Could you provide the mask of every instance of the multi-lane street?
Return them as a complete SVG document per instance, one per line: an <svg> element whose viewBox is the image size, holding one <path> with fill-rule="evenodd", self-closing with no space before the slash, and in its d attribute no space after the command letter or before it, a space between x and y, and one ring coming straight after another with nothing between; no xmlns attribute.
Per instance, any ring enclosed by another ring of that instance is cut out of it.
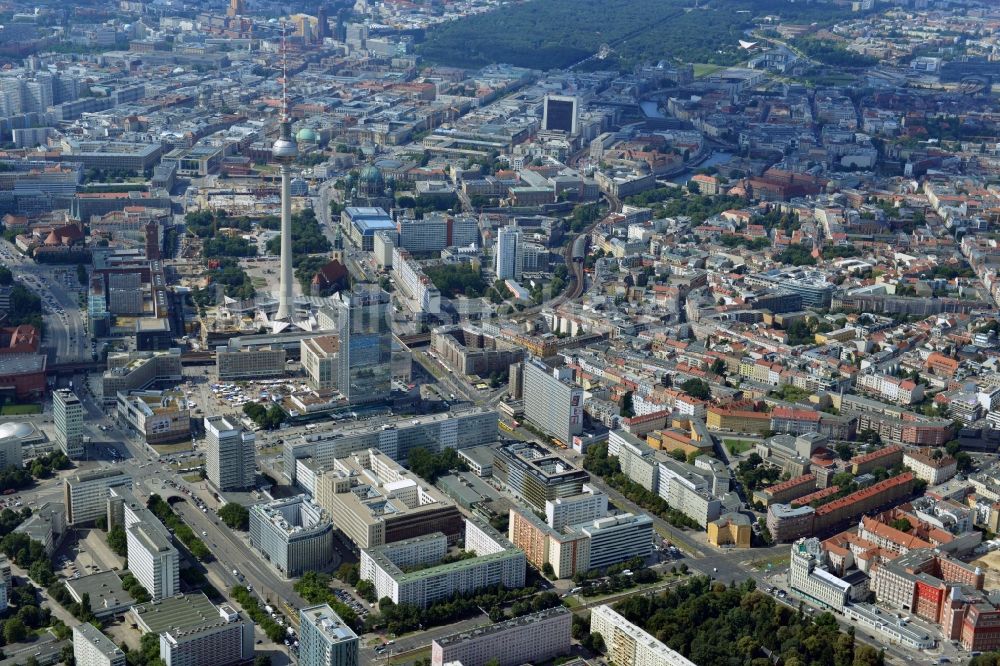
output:
<svg viewBox="0 0 1000 666"><path fill-rule="evenodd" d="M42 298L44 312L45 330L43 338L44 345L54 350L56 360L69 362L90 359L90 340L83 314L79 306L79 294L81 289L74 266L57 266L38 264L23 256L14 245L5 240L0 240L0 260L13 272L15 281L21 283Z"/></svg>

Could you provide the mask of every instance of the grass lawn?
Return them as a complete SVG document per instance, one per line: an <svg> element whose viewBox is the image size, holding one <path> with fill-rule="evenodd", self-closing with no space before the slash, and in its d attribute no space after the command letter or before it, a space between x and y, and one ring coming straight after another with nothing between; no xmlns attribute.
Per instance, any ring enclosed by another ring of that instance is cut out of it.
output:
<svg viewBox="0 0 1000 666"><path fill-rule="evenodd" d="M182 478L190 483L198 483L203 480L200 474L194 473L196 474L191 474L183 476Z"/></svg>
<svg viewBox="0 0 1000 666"><path fill-rule="evenodd" d="M261 277L256 277L251 277L251 282L255 289L259 289L263 288L267 286L268 282L265 278Z"/></svg>
<svg viewBox="0 0 1000 666"><path fill-rule="evenodd" d="M388 664L391 666L408 666L414 663L419 663L431 657L431 647L429 646L416 651L411 651L398 656L389 657Z"/></svg>
<svg viewBox="0 0 1000 666"><path fill-rule="evenodd" d="M789 565L790 559L790 555L783 555L764 559L756 559L752 560L751 565L755 570L762 571L769 570L773 568L781 568Z"/></svg>
<svg viewBox="0 0 1000 666"><path fill-rule="evenodd" d="M725 69L725 67L721 65L702 63L693 63L693 72L694 78L700 78L711 74L720 70Z"/></svg>
<svg viewBox="0 0 1000 666"><path fill-rule="evenodd" d="M41 413L42 409L41 405L35 404L9 404L0 408L0 416L9 416L28 415Z"/></svg>
<svg viewBox="0 0 1000 666"><path fill-rule="evenodd" d="M731 455L739 455L748 450L754 448L755 442L746 440L734 439L724 439L723 441Z"/></svg>
<svg viewBox="0 0 1000 666"><path fill-rule="evenodd" d="M192 446L189 441L175 444L171 444L153 445L152 447L160 456L192 451Z"/></svg>

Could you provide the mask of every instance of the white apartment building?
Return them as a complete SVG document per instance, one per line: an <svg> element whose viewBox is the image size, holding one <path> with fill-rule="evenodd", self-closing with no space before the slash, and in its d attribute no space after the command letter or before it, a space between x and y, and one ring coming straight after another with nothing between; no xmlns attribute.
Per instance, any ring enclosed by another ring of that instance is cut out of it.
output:
<svg viewBox="0 0 1000 666"><path fill-rule="evenodd" d="M359 666L359 640L357 636L327 604L321 604L300 609L300 623L299 636L300 642L298 663L302 666Z"/></svg>
<svg viewBox="0 0 1000 666"><path fill-rule="evenodd" d="M903 465L912 471L914 476L925 481L931 486L938 485L957 475L957 460L951 456L946 454L936 457L934 451L930 449L922 449L920 450L909 450L904 453L903 460Z"/></svg>
<svg viewBox="0 0 1000 666"><path fill-rule="evenodd" d="M372 581L378 598L389 597L395 604L408 603L423 608L458 593L464 594L499 584L507 588L523 587L526 563L525 554L492 528L472 520L466 520L465 547L467 551L474 551L478 556L457 562L404 573L402 566L412 566L413 558L421 558L420 564L429 564L437 560L429 558L432 550L439 549L443 534L436 533L361 551L361 579ZM424 544L428 544L428 550L424 551Z"/></svg>
<svg viewBox="0 0 1000 666"><path fill-rule="evenodd" d="M591 633L599 633L605 641L607 657L617 666L697 666L692 662L684 657L627 620L607 605L601 605L591 610Z"/></svg>
<svg viewBox="0 0 1000 666"><path fill-rule="evenodd" d="M879 373L860 374L856 381L857 388L862 391L873 395L887 402L902 405L908 405L924 400L924 386L909 379L903 379Z"/></svg>
<svg viewBox="0 0 1000 666"><path fill-rule="evenodd" d="M515 226L507 226L498 230L495 251L495 262L494 267L497 278L502 280L511 279L518 281L522 279L523 265L523 237L522 230Z"/></svg>
<svg viewBox="0 0 1000 666"><path fill-rule="evenodd" d="M246 431L230 417L212 416L204 418L204 425L208 444L207 448L206 467L208 479L213 486L220 491L247 489L253 487L255 470L255 433Z"/></svg>
<svg viewBox="0 0 1000 666"><path fill-rule="evenodd" d="M171 597L180 592L179 579L179 553L161 531L154 526L138 523L126 529L126 533L129 570L150 594L153 600Z"/></svg>
<svg viewBox="0 0 1000 666"><path fill-rule="evenodd" d="M422 269L419 263L410 256L409 252L400 248L393 248L393 274L402 294L410 305L410 309L417 313L428 314L439 314L441 310L441 293Z"/></svg>
<svg viewBox="0 0 1000 666"><path fill-rule="evenodd" d="M73 649L76 666L126 666L126 655L114 642L88 621L73 627Z"/></svg>
<svg viewBox="0 0 1000 666"><path fill-rule="evenodd" d="M448 663L459 662L465 666L484 666L494 659L502 666L516 666L529 663L542 663L569 651L571 647L571 625L572 613L563 606L552 608L494 624L446 636L432 641L431 666L443 666Z"/></svg>
<svg viewBox="0 0 1000 666"><path fill-rule="evenodd" d="M122 486L132 489L132 477L123 471L114 469L105 469L79 473L64 480L64 504L66 508L66 524L77 525L94 521L106 513L107 500L110 488Z"/></svg>
<svg viewBox="0 0 1000 666"><path fill-rule="evenodd" d="M55 428L56 443L61 451L70 458L80 458L84 455L83 436L84 410L81 402L72 391L65 389L53 391L53 420Z"/></svg>
<svg viewBox="0 0 1000 666"><path fill-rule="evenodd" d="M546 523L554 529L559 530L569 525L582 523L606 516L608 511L608 498L604 493L584 484L584 492L573 496L546 501Z"/></svg>
<svg viewBox="0 0 1000 666"><path fill-rule="evenodd" d="M721 515L722 501L711 494L711 486L706 478L696 467L670 459L658 461L659 475L659 494L671 507L680 511L703 526L716 519Z"/></svg>
<svg viewBox="0 0 1000 666"><path fill-rule="evenodd" d="M590 537L590 568L604 568L634 557L647 558L652 552L653 521L649 516L644 514L637 515L625 513L597 519L585 524L573 526L574 530Z"/></svg>
<svg viewBox="0 0 1000 666"><path fill-rule="evenodd" d="M170 629L160 634L160 657L167 666L224 666L252 661L254 654L254 642L253 623L240 615L237 611L226 603L218 607L219 617L209 618L194 627Z"/></svg>

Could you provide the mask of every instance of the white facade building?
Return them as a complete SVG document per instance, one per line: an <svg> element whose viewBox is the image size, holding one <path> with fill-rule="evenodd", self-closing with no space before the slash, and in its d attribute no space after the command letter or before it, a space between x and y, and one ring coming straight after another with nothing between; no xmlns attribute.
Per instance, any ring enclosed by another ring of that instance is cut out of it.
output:
<svg viewBox="0 0 1000 666"><path fill-rule="evenodd" d="M212 416L204 419L207 444L206 468L208 479L219 491L247 489L253 487L255 470L255 433L246 431L230 417Z"/></svg>
<svg viewBox="0 0 1000 666"><path fill-rule="evenodd" d="M608 659L617 666L697 666L692 662L684 657L627 620L607 605L601 605L591 611L591 633L599 633L604 640Z"/></svg>
<svg viewBox="0 0 1000 666"><path fill-rule="evenodd" d="M523 268L523 237L522 230L514 225L498 229L495 250L495 271L497 278L502 280L511 279L517 281L521 280Z"/></svg>
<svg viewBox="0 0 1000 666"><path fill-rule="evenodd" d="M88 621L73 627L73 649L76 666L126 666L126 655L114 642Z"/></svg>
<svg viewBox="0 0 1000 666"><path fill-rule="evenodd" d="M150 594L153 600L171 597L180 592L179 579L179 552L157 527L140 523L126 529L126 533L129 570Z"/></svg>

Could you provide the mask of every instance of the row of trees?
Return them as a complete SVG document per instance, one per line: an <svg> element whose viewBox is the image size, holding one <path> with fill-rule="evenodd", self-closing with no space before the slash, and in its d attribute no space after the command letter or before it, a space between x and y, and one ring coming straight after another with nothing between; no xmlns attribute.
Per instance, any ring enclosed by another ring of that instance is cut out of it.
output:
<svg viewBox="0 0 1000 666"><path fill-rule="evenodd" d="M663 498L631 480L622 473L618 459L609 457L607 444L603 443L588 447L584 460L583 467L593 474L603 477L606 483L634 503L678 528L696 529L700 527L698 523L683 513L671 507Z"/></svg>
<svg viewBox="0 0 1000 666"><path fill-rule="evenodd" d="M486 609L492 621L497 622L508 617L502 608L505 604L534 595L537 590L533 587L510 590L498 585L467 596L457 594L447 600L432 605L425 609L409 604L395 604L386 596L379 601L379 614L367 616L365 623L365 631L385 630L391 633L399 634L414 630L449 624L479 614L482 609Z"/></svg>
<svg viewBox="0 0 1000 666"><path fill-rule="evenodd" d="M310 603L327 603L340 617L346 623L357 631L361 630L362 626L357 615L353 609L339 600L330 588L331 576L314 571L308 571L294 585L294 590ZM359 579L358 572L343 574L343 566L338 571L338 575L342 574L354 579L356 584Z"/></svg>
<svg viewBox="0 0 1000 666"><path fill-rule="evenodd" d="M195 534L193 530L177 515L163 498L154 492L147 501L147 506L174 534L188 549L194 557L203 562L211 561L212 557L210 550Z"/></svg>

